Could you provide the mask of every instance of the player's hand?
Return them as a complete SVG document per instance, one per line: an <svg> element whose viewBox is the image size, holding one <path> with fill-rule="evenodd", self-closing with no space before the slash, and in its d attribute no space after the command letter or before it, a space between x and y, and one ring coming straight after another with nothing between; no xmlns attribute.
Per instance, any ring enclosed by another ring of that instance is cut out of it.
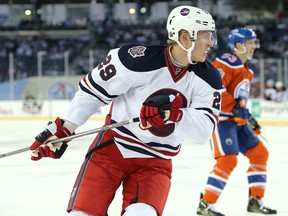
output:
<svg viewBox="0 0 288 216"><path fill-rule="evenodd" d="M261 133L261 128L262 128L258 123L256 119L251 115L250 114L249 120L249 124L251 128L254 132L256 135L262 134Z"/></svg>
<svg viewBox="0 0 288 216"><path fill-rule="evenodd" d="M156 128L162 125L167 121L169 120L174 122L178 122L182 119L183 113L183 112L180 108L182 107L183 103L181 96L174 96L173 95L174 99L171 103L170 101L170 97L166 95L162 96L157 96L150 98L146 101L144 102L142 107L141 109L140 116L141 122L139 126L142 130L148 129L151 127L156 127Z"/></svg>
<svg viewBox="0 0 288 216"><path fill-rule="evenodd" d="M52 145L52 144L47 141L51 140L49 141L54 140L60 138L66 137L71 135L71 133L67 128L63 127L64 120L63 120L58 117L55 121L49 121L45 128L45 130L40 133L35 137L35 141L33 143L30 147L30 150L32 150L31 160L35 160L36 161L42 158L43 157L48 157L56 159L60 158L63 154L68 146L67 143L68 141L56 143Z"/></svg>
<svg viewBox="0 0 288 216"><path fill-rule="evenodd" d="M181 96L177 95L172 102L170 110L167 110L167 112L165 112L165 117L169 119L167 120L174 122L178 122L182 119L183 115L183 111L181 109L183 105L183 100Z"/></svg>
<svg viewBox="0 0 288 216"><path fill-rule="evenodd" d="M232 112L234 116L234 120L237 124L238 126L242 126L246 124L247 124L248 120L250 116L249 110L246 107L246 100L243 98L239 98L236 105L233 109Z"/></svg>

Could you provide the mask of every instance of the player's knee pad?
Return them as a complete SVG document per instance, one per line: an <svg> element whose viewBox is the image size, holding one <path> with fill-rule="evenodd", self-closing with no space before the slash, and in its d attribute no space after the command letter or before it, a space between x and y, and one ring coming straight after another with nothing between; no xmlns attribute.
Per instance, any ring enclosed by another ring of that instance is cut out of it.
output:
<svg viewBox="0 0 288 216"><path fill-rule="evenodd" d="M245 156L249 158L251 164L266 164L269 156L269 153L267 149L261 141L259 142L258 142L256 146L252 148L251 148L246 152Z"/></svg>
<svg viewBox="0 0 288 216"><path fill-rule="evenodd" d="M225 155L217 158L216 160L217 160L214 170L214 172L216 171L217 173L217 169L220 169L223 173L223 171L228 175L230 175L232 171L233 171L237 164L237 155L233 154L228 154L230 155Z"/></svg>
<svg viewBox="0 0 288 216"><path fill-rule="evenodd" d="M155 208L152 206L148 204L142 203L135 203L130 205L125 209L125 213L122 215L125 216L157 216L157 212Z"/></svg>
<svg viewBox="0 0 288 216"><path fill-rule="evenodd" d="M91 215L81 211L73 210L69 213L71 216L93 216Z"/></svg>

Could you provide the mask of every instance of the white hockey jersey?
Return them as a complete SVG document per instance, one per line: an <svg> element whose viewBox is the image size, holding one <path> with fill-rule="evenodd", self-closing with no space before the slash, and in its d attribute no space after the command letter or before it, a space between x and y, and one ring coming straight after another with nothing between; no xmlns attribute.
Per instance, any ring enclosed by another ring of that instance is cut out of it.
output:
<svg viewBox="0 0 288 216"><path fill-rule="evenodd" d="M140 129L139 124L135 123L123 126L112 130L115 142L117 146L124 158L148 158L153 157L169 159L176 155L180 150L182 140L186 138L196 143L206 143L211 136L218 122L219 113L221 101L221 91L222 86L220 74L208 61L187 66L186 68L178 68L172 65L169 54L169 48L165 46L146 46L139 44L131 44L110 51L105 59L79 82L79 89L72 101L71 104L63 118L80 126L86 122L90 116L94 114L99 107L106 105L113 101L113 106L111 114L112 123L119 122L134 118L139 116L143 102L152 96L159 95L175 95L179 94L183 100L183 118L179 123L167 122L162 127L145 130Z"/></svg>

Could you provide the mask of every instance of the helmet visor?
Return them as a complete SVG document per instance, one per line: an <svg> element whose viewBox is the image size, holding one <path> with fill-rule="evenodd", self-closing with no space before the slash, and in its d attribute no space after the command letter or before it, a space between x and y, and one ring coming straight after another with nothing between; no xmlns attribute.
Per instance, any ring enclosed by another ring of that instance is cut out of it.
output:
<svg viewBox="0 0 288 216"><path fill-rule="evenodd" d="M214 31L198 31L197 36L197 38L193 37L190 37L190 40L194 42L195 42L198 37L199 39L199 37L198 33L201 32L205 33L200 35L201 39L207 41L207 43L212 43L212 46L211 47L215 46L216 44L217 46L217 35L216 30Z"/></svg>
<svg viewBox="0 0 288 216"><path fill-rule="evenodd" d="M255 44L255 48L260 48L260 40L259 39L255 39L254 44Z"/></svg>

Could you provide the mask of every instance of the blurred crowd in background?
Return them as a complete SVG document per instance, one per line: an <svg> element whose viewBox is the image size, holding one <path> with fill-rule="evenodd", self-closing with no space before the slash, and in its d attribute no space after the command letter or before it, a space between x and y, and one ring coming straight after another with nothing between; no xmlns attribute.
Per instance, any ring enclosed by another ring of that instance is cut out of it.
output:
<svg viewBox="0 0 288 216"><path fill-rule="evenodd" d="M268 79L266 82L265 90L264 95L264 99L277 102L287 101L288 97L288 92L286 88L287 87L283 85L285 84L281 81L274 82L274 80L272 79Z"/></svg>
<svg viewBox="0 0 288 216"><path fill-rule="evenodd" d="M0 83L9 81L9 53L13 53L14 61L14 79L18 79L37 75L37 52L42 51L46 52L43 58L43 75L59 75L64 72L65 52L69 57L69 75L78 75L87 74L91 69L91 61L94 67L104 58L110 49L121 46L128 43L143 43L147 45L165 45L167 36L166 25L165 20L161 20L147 24L127 24L112 20L107 20L99 22L89 22L85 25L77 26L68 23L61 27L67 29L84 29L88 30L89 34L84 34L71 37L67 36L50 37L46 35L32 35L9 37L0 37ZM227 35L231 29L241 27L248 27L255 30L260 41L261 48L255 51L255 59L250 62L255 74L254 84L251 91L251 96L256 98L260 96L259 91L259 65L257 60L261 58L268 59L277 59L288 58L288 20L284 19L270 19L248 20L244 22L240 22L232 18L216 20L218 43L209 53L208 60L213 61L219 54L229 50L227 44ZM277 61L265 61L265 77L266 85L265 98L268 100L280 101L288 99L288 94L286 90L287 84L287 80L276 80L277 68ZM28 23L27 28L33 28L33 23ZM49 29L53 29L52 25Z"/></svg>

